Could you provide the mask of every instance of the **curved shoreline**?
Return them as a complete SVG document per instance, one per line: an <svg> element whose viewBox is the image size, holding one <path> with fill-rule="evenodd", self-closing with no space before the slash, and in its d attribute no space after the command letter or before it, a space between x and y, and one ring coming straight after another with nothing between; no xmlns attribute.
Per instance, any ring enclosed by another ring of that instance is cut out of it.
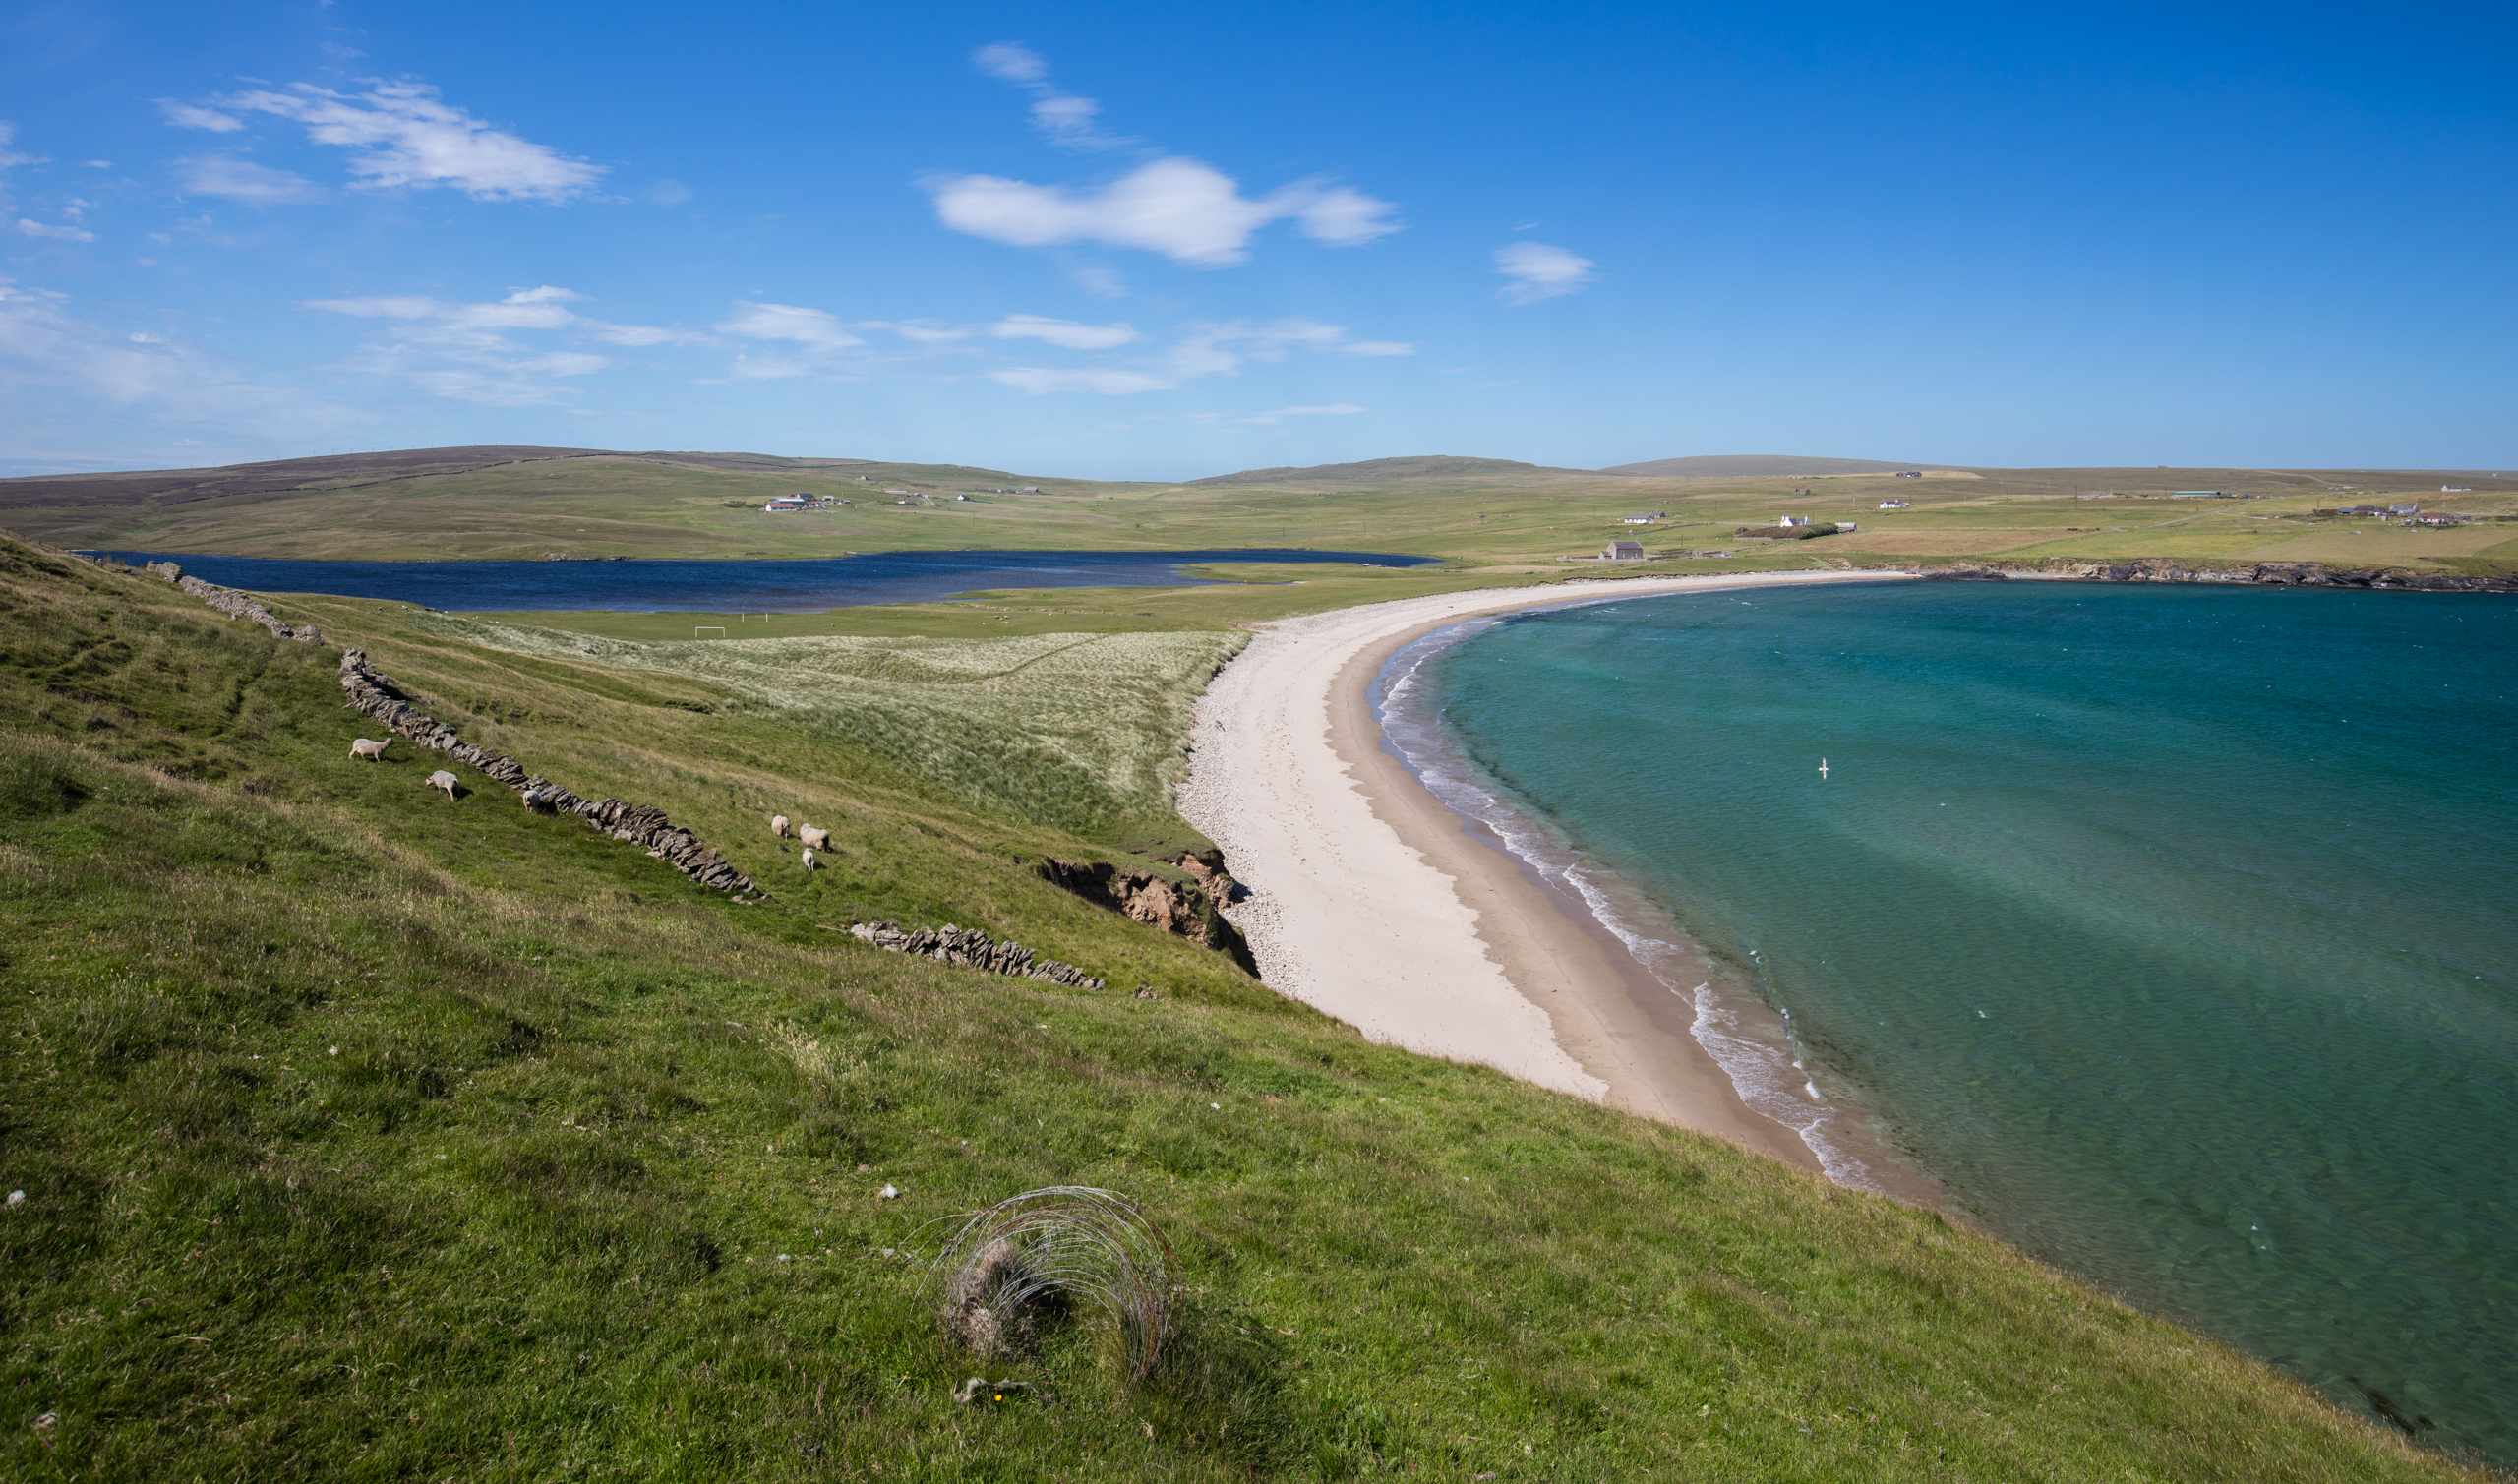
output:
<svg viewBox="0 0 2518 1484"><path fill-rule="evenodd" d="M1909 579L1895 572L1767 572L1726 578L1625 579L1574 594L1561 586L1450 595L1347 609L1255 626L1258 637L1217 680L1199 705L1189 773L1178 791L1181 815L1216 841L1252 897L1232 912L1272 987L1356 1026L1371 1039L1445 1058L1485 1064L1526 1080L1726 1140L1816 1173L1821 1163L1796 1131L1757 1113L1689 1030L1697 1009L1681 1002L1580 904L1561 899L1492 834L1437 799L1385 741L1371 702L1372 682L1393 654L1427 633L1479 616L1670 594Z"/></svg>

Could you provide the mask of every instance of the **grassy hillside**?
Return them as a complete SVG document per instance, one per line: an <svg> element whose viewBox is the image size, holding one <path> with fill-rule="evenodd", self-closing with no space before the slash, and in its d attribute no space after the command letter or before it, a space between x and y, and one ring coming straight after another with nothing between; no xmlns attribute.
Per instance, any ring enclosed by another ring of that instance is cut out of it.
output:
<svg viewBox="0 0 2518 1484"><path fill-rule="evenodd" d="M1306 469L1259 470L1187 484L1107 484L955 467L679 453L578 456L381 478L353 486L117 503L68 499L45 481L0 481L0 527L66 547L372 559L599 557L832 557L854 552L975 548L1183 550L1289 547L1431 555L1465 566L1559 565L1559 558L1595 555L1609 538L1637 537L1654 554L1729 549L1727 560L1672 558L1671 569L1723 568L1744 560L1731 532L1789 513L1858 524L1859 531L1815 542L1791 562L1978 556L2168 557L2327 561L2439 569L2518 560L2518 526L2498 523L2421 531L2314 516L2314 510L2393 499L2484 515L2518 515L2518 480L2421 472L2195 469L1927 469L1919 480L1880 470L1788 476L1654 477L1543 469L1502 460L1405 458ZM773 513L758 508L769 496L800 491L853 500L849 507ZM2202 488L2261 498L2192 502L2167 497ZM2473 492L2444 497L2438 486L2453 482ZM918 491L907 505L882 492ZM1630 527L1626 516L1666 517Z"/></svg>
<svg viewBox="0 0 2518 1484"><path fill-rule="evenodd" d="M771 905L739 907L570 819L533 817L496 787L450 801L421 787L428 761L353 762L330 651L272 640L153 583L0 542L0 1185L27 1198L0 1211L0 1472L11 1478L1306 1479L1385 1474L1504 1479L2444 1479L2469 1476L2220 1348L2062 1280L1980 1236L1702 1140L1462 1067L1372 1046L1188 945L1050 890L1030 861L1103 844L974 804L949 782L746 694L741 678L484 648L374 607L323 616L445 717L571 788L660 802L765 884ZM940 1348L912 1254L933 1218L1054 1181L1106 1185L1138 1198L1177 1246L1187 1328L1146 1389L1121 1391L1089 1325L1055 1329L1014 1372L1054 1386L1055 1404L955 1405L949 1392L974 1366ZM1075 991L899 959L824 929L861 914L983 925L1162 998ZM845 865L808 882L759 828L769 806L834 825Z"/></svg>

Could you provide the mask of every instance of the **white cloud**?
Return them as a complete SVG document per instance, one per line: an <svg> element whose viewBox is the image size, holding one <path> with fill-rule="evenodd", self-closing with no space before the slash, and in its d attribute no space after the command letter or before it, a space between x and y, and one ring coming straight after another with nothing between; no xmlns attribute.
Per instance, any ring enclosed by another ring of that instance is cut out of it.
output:
<svg viewBox="0 0 2518 1484"><path fill-rule="evenodd" d="M516 291L496 302L450 303L426 296L379 295L305 301L303 307L350 317L388 322L392 326L343 365L347 369L403 378L436 395L489 405L515 406L545 404L571 393L564 382L609 369L611 358L582 350L533 348L512 338L518 332L562 331L606 343L628 346L703 342L709 337L658 326L614 324L581 316L567 307L585 296L562 287L545 285Z"/></svg>
<svg viewBox="0 0 2518 1484"><path fill-rule="evenodd" d="M1025 314L1014 314L987 327L987 334L999 339L1031 338L1043 340L1068 349L1105 349L1141 339L1140 333L1125 324L1096 326Z"/></svg>
<svg viewBox="0 0 2518 1484"><path fill-rule="evenodd" d="M1247 414L1218 413L1194 413L1185 415L1185 420L1198 423L1272 426L1289 417L1356 415L1365 412L1367 408L1351 403L1335 403L1322 405L1290 405L1264 412Z"/></svg>
<svg viewBox="0 0 2518 1484"><path fill-rule="evenodd" d="M218 133L229 133L244 130L245 122L229 114L169 99L158 99L158 107L168 123L176 127Z"/></svg>
<svg viewBox="0 0 2518 1484"><path fill-rule="evenodd" d="M1063 391L1073 391L1114 395L1170 389L1178 383L1160 376L1121 370L1012 368L989 372L989 378L1033 395Z"/></svg>
<svg viewBox="0 0 2518 1484"><path fill-rule="evenodd" d="M93 233L75 226L46 224L30 219L20 218L16 224L17 230L27 236L84 242L91 242L96 239Z"/></svg>
<svg viewBox="0 0 2518 1484"><path fill-rule="evenodd" d="M353 415L301 392L245 382L211 357L147 332L116 332L69 314L65 295L21 289L0 277L0 393L13 409L0 434L0 452L23 454L17 440L39 432L57 439L101 416L110 417L114 443L127 447L145 424L133 420L214 425L222 438L311 438L342 427Z"/></svg>
<svg viewBox="0 0 2518 1484"><path fill-rule="evenodd" d="M275 169L238 158L212 155L180 159L175 162L181 174L181 189L188 195L219 196L261 206L309 203L324 200L329 193L313 182L288 171Z"/></svg>
<svg viewBox="0 0 2518 1484"><path fill-rule="evenodd" d="M861 345L866 342L848 330L840 320L824 311L770 303L742 303L732 317L714 326L722 333L756 339L796 342L814 350L826 351Z"/></svg>
<svg viewBox="0 0 2518 1484"><path fill-rule="evenodd" d="M1521 242L1498 248L1493 257L1498 271L1510 281L1497 294L1509 304L1522 305L1576 292L1593 279L1593 263L1562 248L1534 242Z"/></svg>
<svg viewBox="0 0 2518 1484"><path fill-rule="evenodd" d="M1047 61L1021 43L1003 42L980 48L972 62L984 73L1018 86L1033 95L1032 120L1035 128L1054 144L1073 148L1097 149L1120 148L1138 143L1134 140L1102 133L1096 125L1101 106L1092 98L1063 93L1049 81Z"/></svg>
<svg viewBox="0 0 2518 1484"><path fill-rule="evenodd" d="M1086 369L1015 368L989 373L992 379L1032 394L1072 391L1114 395L1172 389L1189 381L1211 377L1235 377L1246 362L1281 362L1298 349L1326 353L1384 355L1412 353L1414 347L1391 342L1349 341L1347 328L1297 317L1264 323L1244 321L1191 324L1170 346L1132 369ZM1280 409L1283 416L1302 409Z"/></svg>
<svg viewBox="0 0 2518 1484"><path fill-rule="evenodd" d="M1089 266L1071 269L1070 277L1077 286L1091 296L1104 299L1115 299L1127 296L1127 289L1120 275L1108 267Z"/></svg>
<svg viewBox="0 0 2518 1484"><path fill-rule="evenodd" d="M1048 73L1047 62L1028 47L1017 42L1001 42L980 48L973 56L974 65L987 74L1006 81L1024 84L1046 81Z"/></svg>
<svg viewBox="0 0 2518 1484"><path fill-rule="evenodd" d="M410 82L371 81L366 92L353 95L302 83L285 91L256 89L213 100L215 108L162 101L160 110L177 126L224 133L245 127L239 113L266 113L302 124L313 142L359 150L349 164L357 185L373 188L450 186L477 199L566 201L583 195L605 171L603 167L563 155L443 102L436 87Z"/></svg>
<svg viewBox="0 0 2518 1484"><path fill-rule="evenodd" d="M1154 160L1101 188L1081 191L984 175L942 178L929 182L942 223L956 230L1007 244L1034 247L1083 241L1152 251L1192 266L1215 268L1246 262L1249 238L1261 227L1281 218L1295 218L1306 236L1337 245L1354 245L1399 229L1388 217L1395 208L1346 188L1299 182L1256 200L1243 197L1237 183L1213 167L1185 156Z"/></svg>
<svg viewBox="0 0 2518 1484"><path fill-rule="evenodd" d="M18 165L43 163L45 158L18 153L8 148L14 143L16 127L13 123L0 121L0 172Z"/></svg>

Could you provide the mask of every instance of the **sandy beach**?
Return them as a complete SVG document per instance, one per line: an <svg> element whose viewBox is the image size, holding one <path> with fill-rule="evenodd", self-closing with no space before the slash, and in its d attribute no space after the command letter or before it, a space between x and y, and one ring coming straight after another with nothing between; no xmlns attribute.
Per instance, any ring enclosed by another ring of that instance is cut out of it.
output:
<svg viewBox="0 0 2518 1484"><path fill-rule="evenodd" d="M1230 914L1249 939L1267 984L1359 1028L1371 1039L1452 1059L1485 1064L1537 1084L1713 1135L1812 1170L1821 1162L1795 1131L1751 1109L1689 1029L1695 1012L1642 967L1615 936L1500 848L1491 832L1447 808L1385 744L1367 691L1390 655L1429 631L1481 615L1666 594L1885 579L1880 573L1789 572L1662 579L1458 594L1334 611L1267 624L1201 700L1180 813L1217 842L1251 896Z"/></svg>

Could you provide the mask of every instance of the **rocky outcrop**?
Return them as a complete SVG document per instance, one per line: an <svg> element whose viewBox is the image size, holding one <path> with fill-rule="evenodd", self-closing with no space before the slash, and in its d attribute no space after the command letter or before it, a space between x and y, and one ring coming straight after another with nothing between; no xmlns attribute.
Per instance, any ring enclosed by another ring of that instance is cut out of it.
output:
<svg viewBox="0 0 2518 1484"><path fill-rule="evenodd" d="M939 928L905 930L887 921L853 923L848 931L859 940L891 951L980 970L985 973L1044 980L1093 990L1104 989L1106 981L1055 960L1036 960L1032 951L1014 942L997 942L979 929L964 929L948 923Z"/></svg>
<svg viewBox="0 0 2518 1484"><path fill-rule="evenodd" d="M637 845L701 885L741 895L755 893L755 885L688 830L673 824L660 808L609 799L591 801L530 772L513 758L461 741L453 728L423 713L409 702L388 678L372 669L362 649L349 647L342 654L339 680L352 707L420 746L439 751L514 791L529 811L547 814L573 814L612 837Z"/></svg>
<svg viewBox="0 0 2518 1484"><path fill-rule="evenodd" d="M1257 976L1255 961L1241 933L1217 910L1218 902L1235 900L1240 889L1224 867L1219 854L1211 861L1189 852L1169 862L1193 878L1185 883L1156 872L1129 872L1109 862L1076 862L1047 857L1038 869L1044 879L1091 902L1228 955L1247 973Z"/></svg>

